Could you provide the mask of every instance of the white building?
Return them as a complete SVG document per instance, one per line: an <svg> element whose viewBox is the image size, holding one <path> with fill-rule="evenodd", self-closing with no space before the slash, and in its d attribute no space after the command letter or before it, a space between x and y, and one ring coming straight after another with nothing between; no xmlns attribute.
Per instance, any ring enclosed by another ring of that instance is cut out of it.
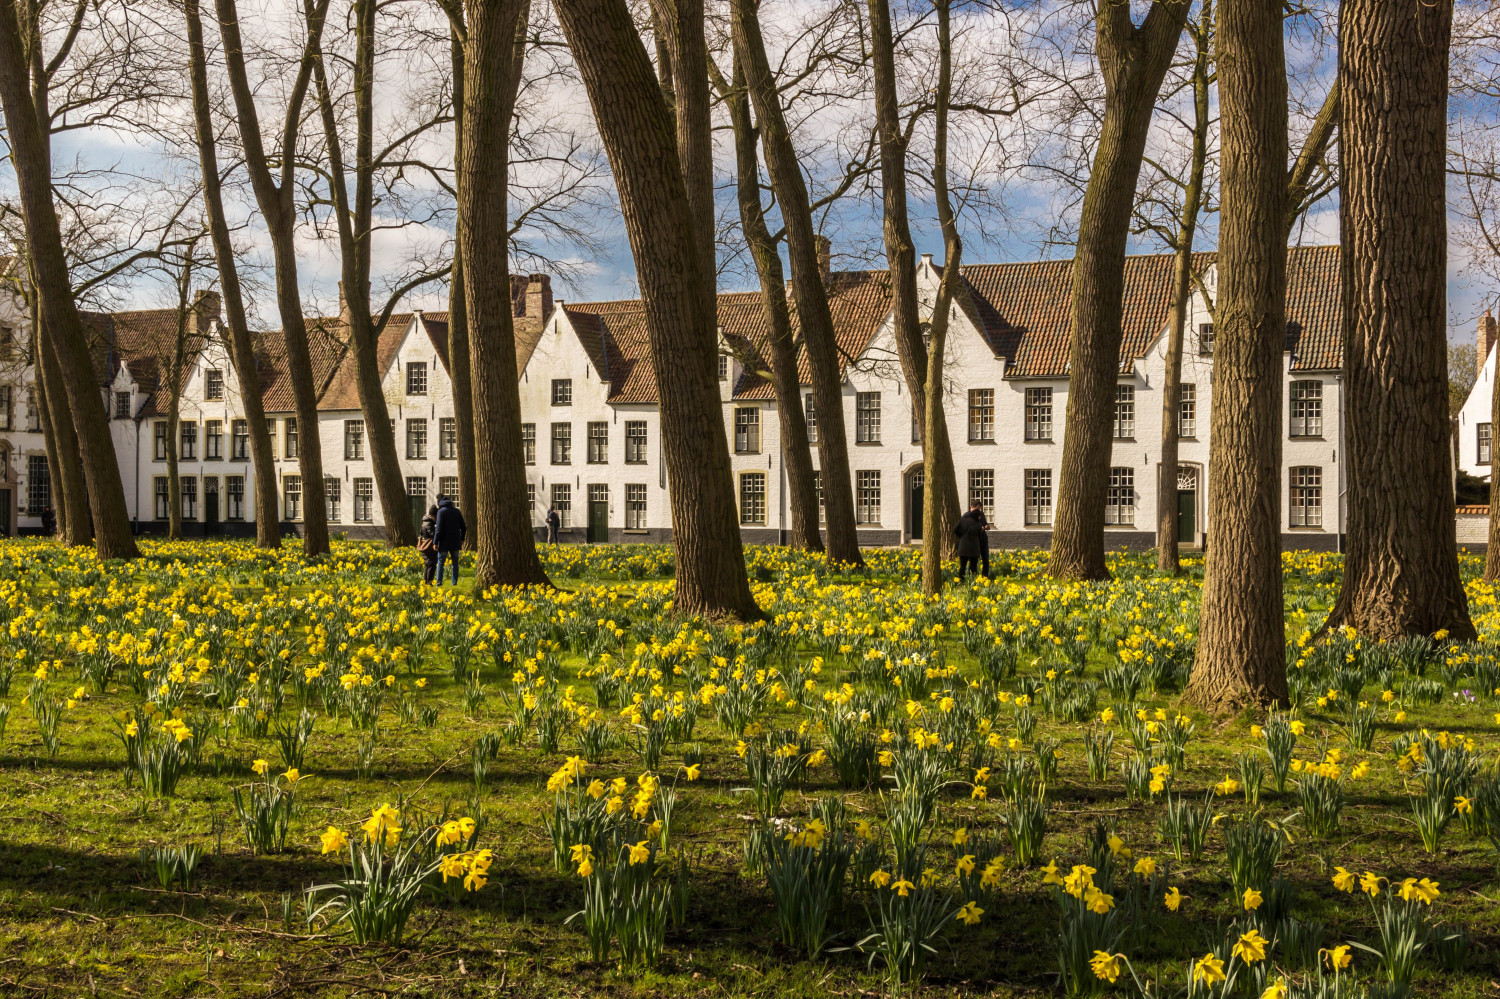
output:
<svg viewBox="0 0 1500 999"><path fill-rule="evenodd" d="M522 414L534 526L556 505L569 541L670 540L671 525L654 376L640 302L553 303L548 278L513 279ZM1043 546L1050 540L1067 404L1067 321L1070 261L966 266L948 337L945 402L961 495L984 503L999 546ZM1154 545L1157 502L1179 503L1184 542L1203 543L1213 331L1205 303L1195 296L1183 366L1181 473L1165 491L1158 488L1161 405L1173 261L1164 255L1131 257L1126 266L1125 318L1107 529L1111 548ZM831 302L843 365L844 410L860 535L867 545L888 545L921 539L921 450L892 338L888 274L882 270L830 274ZM1287 548L1335 549L1343 530L1338 249L1292 249L1289 260L1288 331L1284 377L1283 529ZM780 542L791 529L777 410L762 352L766 332L758 293L719 295L723 413L746 541ZM255 504L237 385L217 325L211 325L183 392L181 439L184 517L194 532L250 533ZM379 358L413 512L458 488L444 313L394 315L379 336ZM105 365L128 501L141 530L156 530L166 519L165 419L149 337L137 332L162 314L130 313L95 324L114 337ZM352 536L376 536L385 517L373 488L352 372L336 320L314 323L322 444L332 528ZM301 516L301 481L295 458L299 437L284 367L269 333L261 369L267 414L276 421L278 485L284 526L292 531ZM24 485L38 468L22 468L23 529L37 527L38 489ZM918 269L919 292L929 313L941 271L925 256ZM38 454L41 436L9 431L0 440L16 454ZM1211 257L1204 257L1210 293L1216 284Z"/></svg>

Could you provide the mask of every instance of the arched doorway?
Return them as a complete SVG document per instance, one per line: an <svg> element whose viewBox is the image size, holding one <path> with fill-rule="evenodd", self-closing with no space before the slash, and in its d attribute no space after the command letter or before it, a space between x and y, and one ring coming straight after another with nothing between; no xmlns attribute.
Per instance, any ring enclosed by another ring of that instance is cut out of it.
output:
<svg viewBox="0 0 1500 999"><path fill-rule="evenodd" d="M1199 521L1200 467L1196 465L1179 464L1176 487L1176 497L1178 513L1178 545L1198 545L1200 525Z"/></svg>
<svg viewBox="0 0 1500 999"><path fill-rule="evenodd" d="M919 463L908 469L905 474L905 494L906 498L908 539L911 544L921 542L923 538L923 527L922 516L923 512L925 480L923 466Z"/></svg>

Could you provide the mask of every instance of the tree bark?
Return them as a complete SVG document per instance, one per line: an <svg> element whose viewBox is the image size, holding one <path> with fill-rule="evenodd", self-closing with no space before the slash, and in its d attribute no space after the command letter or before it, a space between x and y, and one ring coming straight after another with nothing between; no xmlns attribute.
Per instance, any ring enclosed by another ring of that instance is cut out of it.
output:
<svg viewBox="0 0 1500 999"><path fill-rule="evenodd" d="M757 135L752 119L742 62L735 56L732 85L720 83L721 96L729 112L735 143L737 171L736 194L744 235L757 269L767 327L767 340L788 489L792 547L821 553L824 549L819 524L816 484L809 442L783 268L776 241L768 229L760 196Z"/></svg>
<svg viewBox="0 0 1500 999"><path fill-rule="evenodd" d="M332 197L341 258L341 320L347 332L375 486L385 513L385 537L389 548L415 545L417 527L407 515L408 501L384 389L378 354L378 335L370 305L371 253L374 195L374 96L376 0L354 0L353 8L356 42L353 79L355 106L355 191L352 204L348 193L341 138L322 57L314 65L318 104L323 124L329 168L329 190Z"/></svg>
<svg viewBox="0 0 1500 999"><path fill-rule="evenodd" d="M187 27L195 132L208 226L219 277L230 353L249 436L254 484L257 547L276 550L281 544L274 459L253 342L247 321L237 262L224 207L208 84L206 47L203 35L199 0L184 0L183 6Z"/></svg>
<svg viewBox="0 0 1500 999"><path fill-rule="evenodd" d="M716 372L716 313L711 281L703 271L712 265L699 254L687 189L681 173L671 117L625 0L555 0L554 6L580 70L611 164L638 273L660 405L662 451L670 481L676 563L676 609L679 613L760 618L748 585Z"/></svg>
<svg viewBox="0 0 1500 999"><path fill-rule="evenodd" d="M1104 513L1109 481L1115 390L1119 377L1123 303L1123 267L1135 192L1154 104L1190 7L1188 0L1156 0L1139 28L1132 23L1128 0L1101 0L1096 24L1097 52L1105 87L1105 107L1094 162L1081 209L1070 308L1070 363L1064 444L1048 573L1058 579L1103 579L1108 575L1104 552Z"/></svg>
<svg viewBox="0 0 1500 999"><path fill-rule="evenodd" d="M186 356L188 325L188 310L190 306L191 264L185 263L183 272L177 276L178 296L176 327L171 357L169 361L167 381L168 403L166 435L166 467L168 483L168 539L183 540L179 440L182 385Z"/></svg>
<svg viewBox="0 0 1500 999"><path fill-rule="evenodd" d="M549 583L537 553L527 502L513 308L507 257L509 216L507 197L509 137L524 51L529 0L467 0L462 155L459 165L459 254L469 260L490 259L488 266L463 268L472 342L477 515L484 528L478 540L475 587L480 592L490 587Z"/></svg>
<svg viewBox="0 0 1500 999"><path fill-rule="evenodd" d="M257 108L247 74L236 0L216 0L225 59L247 171L272 244L278 312L281 318L288 376L293 392L299 428L299 470L302 481L303 546L306 557L320 556L330 551L317 404L319 388L314 379L307 328L302 308L298 278L294 192L297 136L303 106L319 50L328 0L316 0L308 9L307 39L288 103L281 136L280 182L274 177L261 133ZM407 517L404 497L399 509L383 511L388 522L393 516ZM367 435L379 429L366 426Z"/></svg>
<svg viewBox="0 0 1500 999"><path fill-rule="evenodd" d="M1344 0L1339 13L1339 77L1342 94L1340 201L1343 250L1341 260L1347 474L1348 544L1342 590L1329 622L1348 623L1373 641L1443 631L1461 641L1476 637L1457 564L1447 392L1446 325L1447 238L1445 188L1448 64L1453 7L1450 0L1411 5Z"/></svg>
<svg viewBox="0 0 1500 999"><path fill-rule="evenodd" d="M672 100L671 109L675 117L678 157L686 189L696 245L705 265L702 271L712 295L716 285L715 216L713 186L713 164L704 0L651 0L658 40L664 41L669 61Z"/></svg>
<svg viewBox="0 0 1500 999"><path fill-rule="evenodd" d="M946 341L953 301L961 281L962 245L948 182L948 137L952 79L951 0L935 0L938 32L939 66L936 93L934 156L932 174L937 211L944 240L944 265L933 309L930 342L925 360L924 425L934 432L924 437L924 464L922 584L924 594L935 595L942 589L943 541L952 541L952 529L942 515L951 498L932 484L955 480L943 409L943 377ZM902 201L906 200L903 181Z"/></svg>
<svg viewBox="0 0 1500 999"><path fill-rule="evenodd" d="M58 485L61 480L58 456L58 443L53 430L53 424L39 354L37 354L33 389L42 433L49 478L49 491L51 495L57 535L62 537L66 532L66 513L64 497ZM33 347L40 347L36 340L37 328L36 324L39 314L33 307L28 312L33 318Z"/></svg>
<svg viewBox="0 0 1500 999"><path fill-rule="evenodd" d="M876 117L880 141L883 208L883 234L892 288L893 332L902 371L919 425L923 452L924 510L928 492L939 496L938 517L929 520L924 512L924 549L935 542L941 549L937 556L956 557L956 540L952 530L962 512L944 406L926 404L928 351L921 332L916 277L916 254L910 229L906 177L908 139L901 126L894 56L894 44L888 0L868 0Z"/></svg>
<svg viewBox="0 0 1500 999"><path fill-rule="evenodd" d="M33 334L37 344L36 352L38 381L46 390L38 395L38 405L45 404L50 417L55 448L49 452L49 468L55 512L58 518L59 536L65 546L73 547L90 544L93 540L92 521L89 515L89 498L80 448L55 341L47 325L46 310L39 296L35 296Z"/></svg>
<svg viewBox="0 0 1500 999"><path fill-rule="evenodd" d="M758 18L758 0L732 0L734 47L745 71L760 130L767 170L782 214L792 275L793 293L812 384L829 562L849 568L864 568L857 532L838 350L807 189L785 119L777 86L765 51Z"/></svg>
<svg viewBox="0 0 1500 999"><path fill-rule="evenodd" d="M62 383L66 392L79 444L89 508L93 516L96 554L99 559L134 558L139 554L132 533L112 436L82 322L73 298L60 229L52 197L48 137L28 84L27 62L15 0L0 0L0 95L33 274L49 332L55 344Z"/></svg>
<svg viewBox="0 0 1500 999"><path fill-rule="evenodd" d="M1185 699L1215 713L1227 713L1249 704L1287 704L1280 528L1282 358L1285 344L1287 104L1281 7L1258 0L1221 0L1218 39L1223 178L1219 254L1219 286L1212 386L1209 527L1212 544L1207 555L1197 654Z"/></svg>
<svg viewBox="0 0 1500 999"><path fill-rule="evenodd" d="M455 248L449 285L450 291L448 334L448 372L452 388L455 419L459 492L459 505L466 518L468 529L463 550L475 551L482 529L477 508L476 457L470 342L462 251L462 217L456 220ZM454 28L451 33L455 149L454 164L462 163L464 126L463 109L465 94L463 42ZM455 171L456 200L462 200L461 179Z"/></svg>

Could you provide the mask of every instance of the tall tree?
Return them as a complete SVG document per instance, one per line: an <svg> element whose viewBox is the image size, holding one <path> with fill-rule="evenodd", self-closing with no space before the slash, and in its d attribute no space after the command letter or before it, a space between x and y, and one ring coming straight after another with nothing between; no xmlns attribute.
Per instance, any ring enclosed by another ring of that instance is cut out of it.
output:
<svg viewBox="0 0 1500 999"><path fill-rule="evenodd" d="M693 235L700 254L707 263L703 273L712 295L716 278L714 230L713 164L704 0L650 0L658 50L667 57L663 78L668 84L669 106L675 118L677 151L693 226Z"/></svg>
<svg viewBox="0 0 1500 999"><path fill-rule="evenodd" d="M287 368L299 424L299 470L301 474L304 554L311 557L329 552L326 500L317 407L318 387L315 383L308 335L298 281L295 189L299 128L320 45L329 0L308 0L305 7L306 37L280 132L280 147L273 158L265 146L254 92L249 80L236 0L216 0L225 60L243 154L256 201L267 228L274 259L277 307L281 320ZM398 509L384 509L385 520L405 519L405 500Z"/></svg>
<svg viewBox="0 0 1500 999"><path fill-rule="evenodd" d="M33 290L31 295L32 335L35 346L37 402L43 413L45 431L50 423L51 443L48 449L48 462L54 511L58 518L59 538L69 547L87 545L93 541L92 521L89 515L89 499L79 441L58 354L56 339L46 327L47 317L39 295Z"/></svg>
<svg viewBox="0 0 1500 999"><path fill-rule="evenodd" d="M482 529L477 506L476 459L470 337L462 249L462 216L455 219L455 246L449 283L450 292L447 347L449 376L452 387L459 487L458 505L465 514L468 528L464 544L465 550L476 550ZM464 39L466 32L461 5L448 2L445 6L450 18L450 39L454 128L454 164L463 162L465 80L464 71L465 54ZM455 169L455 202L462 200L461 180Z"/></svg>
<svg viewBox="0 0 1500 999"><path fill-rule="evenodd" d="M932 313L931 336L925 360L924 426L935 431L924 438L924 464L923 525L934 525L924 532L922 564L923 593L931 595L941 591L943 545L928 532L940 527L943 538L952 534L942 512L957 496L948 496L934 484L955 479L943 410L943 375L947 332L954 299L961 281L962 247L948 176L948 139L952 84L951 0L935 0L939 59L935 103L935 126L932 176L938 216L944 240L944 265Z"/></svg>
<svg viewBox="0 0 1500 999"><path fill-rule="evenodd" d="M1227 712L1248 704L1285 704L1287 697L1280 531L1282 357L1285 346L1287 98L1283 29L1280 6L1258 0L1221 0L1217 35L1222 135L1222 182L1219 275L1212 390L1208 529L1213 542L1206 559L1199 643L1185 698L1211 711Z"/></svg>
<svg viewBox="0 0 1500 999"><path fill-rule="evenodd" d="M463 267L471 351L476 463L476 514L484 527L478 540L475 588L548 583L537 552L527 502L513 311L508 263L508 151L513 113L523 60L529 0L466 0L462 157L458 165L460 256L469 261L488 259L486 267Z"/></svg>
<svg viewBox="0 0 1500 999"><path fill-rule="evenodd" d="M896 75L894 37L888 0L867 0L877 129L879 134L883 208L883 235L892 289L893 330L900 365L919 421L923 450L924 506L924 549L937 546L939 560L943 550L954 551L953 528L960 514L960 502L944 406L925 402L929 383L941 387L941 381L927 378L928 353L920 327L916 274L916 255L908 218L907 155L909 132L902 127ZM930 520L926 511L928 494L938 496L937 517ZM951 94L951 56L949 52L949 88Z"/></svg>
<svg viewBox="0 0 1500 999"><path fill-rule="evenodd" d="M1049 574L1059 579L1100 579L1108 575L1104 554L1104 514L1108 489L1112 417L1119 371L1123 316L1123 272L1131 211L1155 101L1189 11L1190 0L1154 0L1139 27L1132 21L1130 0L1100 0L1096 21L1096 52L1105 87L1105 107L1091 172L1082 204L1072 279L1068 399L1057 511L1053 530Z"/></svg>
<svg viewBox="0 0 1500 999"><path fill-rule="evenodd" d="M199 0L183 0L189 55L189 77L193 109L194 130L203 188L205 211L221 292L229 351L240 396L240 407L246 419L254 478L254 494L257 546L264 549L279 549L281 542L273 447L268 426L254 344L248 324L238 266L224 205L214 122L208 82L207 59Z"/></svg>
<svg viewBox="0 0 1500 999"><path fill-rule="evenodd" d="M716 66L709 64L719 95L728 110L735 143L737 203L744 235L759 277L767 331L767 344L790 502L791 547L820 552L824 550L819 524L817 491L803 403L795 340L792 331L784 274L777 241L769 230L761 197L757 147L758 133L753 122L742 61L734 56L732 82L724 81Z"/></svg>
<svg viewBox="0 0 1500 999"><path fill-rule="evenodd" d="M712 260L703 258L676 147L675 125L625 0L554 0L554 6L582 76L616 180L623 216L637 268L660 403L662 453L669 477L676 562L676 608L680 613L751 618L761 615L748 587L716 371L716 312L710 277Z"/></svg>
<svg viewBox="0 0 1500 999"><path fill-rule="evenodd" d="M1342 98L1340 187L1344 410L1347 423L1348 542L1343 585L1329 622L1350 624L1375 641L1443 631L1459 640L1475 637L1457 562L1446 384L1446 313L1447 219L1445 199L1449 52L1453 10L1451 0L1406 4L1343 0L1339 20L1339 75Z"/></svg>
<svg viewBox="0 0 1500 999"><path fill-rule="evenodd" d="M15 0L0 0L0 106L3 110L27 240L27 249L43 318L42 328L52 341L78 441L89 508L93 518L96 554L100 559L134 558L138 553L131 531L119 468L82 321L74 301L60 229L53 200L47 108L36 103L46 90L34 91L27 67L44 62L40 33L28 18L23 18ZM83 515L81 510L72 513L74 523Z"/></svg>
<svg viewBox="0 0 1500 999"><path fill-rule="evenodd" d="M196 262L190 246L173 276L176 295L176 316L173 340L164 388L167 398L165 454L168 490L168 538L179 541L183 538L180 451L181 402L188 366L198 347L196 315L192 311L196 305L192 297L192 284Z"/></svg>
<svg viewBox="0 0 1500 999"><path fill-rule="evenodd" d="M784 223L794 299L811 380L823 496L828 558L831 562L850 567L863 567L857 533L838 351L820 251L806 184L789 130L760 29L758 0L731 0L734 48L743 67L758 124L767 170Z"/></svg>

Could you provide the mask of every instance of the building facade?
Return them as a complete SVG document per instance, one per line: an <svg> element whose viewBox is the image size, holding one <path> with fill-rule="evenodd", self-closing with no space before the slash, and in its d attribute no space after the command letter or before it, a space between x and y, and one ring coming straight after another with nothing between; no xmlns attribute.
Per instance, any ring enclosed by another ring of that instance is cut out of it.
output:
<svg viewBox="0 0 1500 999"><path fill-rule="evenodd" d="M533 524L540 537L546 511L557 509L566 542L669 541L671 536L670 485L662 459L656 385L641 302L554 303L548 278L535 276L513 280L524 448ZM1069 261L965 266L946 341L944 404L961 499L983 504L1000 547L1046 546L1050 540L1066 425ZM1205 544L1213 335L1210 310L1201 294L1193 297L1182 366L1180 469L1173 482L1161 482L1160 445L1172 257L1129 257L1106 527L1110 547L1154 546L1159 504L1178 506L1183 544ZM858 530L866 545L897 545L922 539L922 447L895 347L886 271L848 271L826 274L843 368L841 384ZM1337 549L1344 524L1337 247L1312 247L1290 251L1287 342L1283 370L1283 536L1287 548ZM721 399L743 535L748 542L780 543L791 530L778 409L767 369L766 330L758 292L719 295ZM182 392L179 443L183 515L189 533L252 533L256 505L240 392L216 318L205 315ZM438 495L457 492L456 436L446 358L447 315L419 312L392 316L379 335L377 351L410 504L396 515L417 517ZM108 392L131 516L143 531L161 530L166 521L165 402L161 388L160 313L124 313L92 320L104 342L101 389ZM312 323L330 529L353 536L380 536L386 515L374 488L352 371L337 319ZM262 397L274 429L279 507L285 531L294 533L302 516L298 427L275 333L262 336ZM34 484L46 471L40 433L8 426L0 434L18 490L16 527L36 530L44 492ZM942 270L923 256L917 274L924 321L929 319ZM802 405L815 441L818 416L804 387ZM1217 287L1212 257L1204 255L1205 293ZM10 387L14 401L30 382L23 366Z"/></svg>

